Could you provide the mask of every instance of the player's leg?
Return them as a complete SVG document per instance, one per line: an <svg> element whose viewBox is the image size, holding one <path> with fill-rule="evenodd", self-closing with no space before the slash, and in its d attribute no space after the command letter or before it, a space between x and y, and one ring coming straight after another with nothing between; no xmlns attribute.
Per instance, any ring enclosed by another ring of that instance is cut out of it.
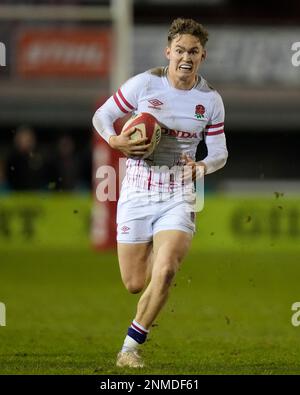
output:
<svg viewBox="0 0 300 395"><path fill-rule="evenodd" d="M118 243L118 257L121 276L124 285L130 293L139 293L144 288L147 283L147 279L149 276L149 272L152 265L151 259L152 257L152 242L145 243Z"/></svg>
<svg viewBox="0 0 300 395"><path fill-rule="evenodd" d="M143 363L140 358L137 352L139 345L145 342L151 325L166 302L172 280L189 248L195 230L194 215L186 212L184 202L174 206L174 202L168 202L163 206L159 206L166 210L157 219L153 225L153 256L148 265L148 273L151 268L150 264L154 265L151 271L150 281L139 301L136 316L128 330L122 350L118 355L117 366L143 367Z"/></svg>
<svg viewBox="0 0 300 395"><path fill-rule="evenodd" d="M174 205L174 200L169 200L162 205L161 214L153 224L153 253L154 255L151 281L140 299L137 310L136 321L147 330L148 330L166 301L171 283L184 257L189 249L195 230L195 213L192 211L193 207L190 203L183 200Z"/></svg>
<svg viewBox="0 0 300 395"><path fill-rule="evenodd" d="M152 242L146 243L118 243L118 254L120 270L123 283L130 293L137 293L144 289L148 282L152 267ZM123 344L122 349L117 358L117 366L121 367L125 366L136 367L143 367L143 362L136 350L139 343L136 338L136 333L133 329L134 325L139 325L133 321L128 329L128 331Z"/></svg>
<svg viewBox="0 0 300 395"><path fill-rule="evenodd" d="M117 217L117 229L118 257L122 281L130 293L137 293L144 289L146 283L149 276L149 269L151 265L152 239L152 225L153 217L150 206L144 196L139 196L131 195L126 191L122 193L118 202Z"/></svg>
<svg viewBox="0 0 300 395"><path fill-rule="evenodd" d="M121 275L125 287L132 293L138 293L148 284L151 273L152 259L152 236L153 232L152 227L153 218L152 207L142 196L138 196L133 195L129 200L124 193L118 203L117 224L118 256ZM135 351L139 343L136 339L136 333L133 329L135 322L132 322L127 332L122 349L117 358L117 366L122 366L141 367L142 363L139 356Z"/></svg>
<svg viewBox="0 0 300 395"><path fill-rule="evenodd" d="M153 242L154 259L151 280L148 286L138 302L137 312L135 320L137 322L148 331L167 299L172 281L184 257L188 251L192 240L192 233L190 233L178 230L164 230L154 235Z"/></svg>
<svg viewBox="0 0 300 395"><path fill-rule="evenodd" d="M122 367L126 366L133 367L143 367L144 364L137 351L140 344L145 342L150 327L165 303L168 296L171 283L181 263L189 248L192 237L192 233L188 233L180 230L169 230L159 232L153 236L153 266L151 279L145 291L138 302L137 312L136 317L129 328L121 351L118 355L117 362L117 366Z"/></svg>

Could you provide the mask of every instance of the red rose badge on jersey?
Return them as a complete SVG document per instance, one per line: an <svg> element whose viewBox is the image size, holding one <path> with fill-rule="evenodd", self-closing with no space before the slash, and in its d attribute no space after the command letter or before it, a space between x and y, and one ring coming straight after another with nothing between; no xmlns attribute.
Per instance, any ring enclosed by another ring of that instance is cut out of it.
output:
<svg viewBox="0 0 300 395"><path fill-rule="evenodd" d="M196 104L195 111L195 115L197 119L199 119L204 118L205 108L203 105L199 104L197 106Z"/></svg>

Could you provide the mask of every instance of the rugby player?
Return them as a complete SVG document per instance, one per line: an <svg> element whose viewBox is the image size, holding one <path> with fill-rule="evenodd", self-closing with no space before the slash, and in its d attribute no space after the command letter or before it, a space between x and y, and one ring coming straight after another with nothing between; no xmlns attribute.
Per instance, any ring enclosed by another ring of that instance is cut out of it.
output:
<svg viewBox="0 0 300 395"><path fill-rule="evenodd" d="M224 108L221 95L197 72L207 56L205 46L209 35L202 25L191 19L178 18L173 21L168 32L168 42L164 52L169 66L155 68L132 77L119 88L96 112L93 118L94 127L113 149L120 150L127 158L127 168L118 203L117 224L118 258L122 280L128 291L135 294L143 291L138 303L136 314L128 330L122 347L117 357L117 367L144 367L144 362L139 352L140 345L145 342L151 326L167 300L172 281L189 249L195 229L195 215L191 209L188 215L190 202L183 199L172 199L182 185L181 179L173 178L171 172L158 170L161 165L170 170L173 166L188 166L192 173L192 179L196 180L197 174L207 175L225 166L228 155L224 130ZM149 158L142 159L149 146L147 139L130 140L130 135L135 131L134 127L123 134L116 135L113 125L115 120L127 114L149 112L163 125L161 141ZM195 158L197 146L204 138L207 148L207 156L198 163Z"/></svg>

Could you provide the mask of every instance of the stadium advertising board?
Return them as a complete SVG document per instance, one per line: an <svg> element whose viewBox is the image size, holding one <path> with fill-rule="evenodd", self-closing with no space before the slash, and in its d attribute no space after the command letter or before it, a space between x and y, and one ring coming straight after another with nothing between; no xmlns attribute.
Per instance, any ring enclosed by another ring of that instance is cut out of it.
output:
<svg viewBox="0 0 300 395"><path fill-rule="evenodd" d="M39 76L44 77L48 76L91 77L99 76L104 77L109 75L110 65L111 48L110 44L111 38L111 33L109 29L56 29L52 27L46 29L22 30L17 41L17 70L20 75L27 77Z"/></svg>
<svg viewBox="0 0 300 395"><path fill-rule="evenodd" d="M245 83L260 88L260 84L267 85L278 84L293 88L300 86L299 69L299 47L300 28L281 27L280 29L270 27L234 26L218 26L212 25L207 27L210 33L207 47L208 55L201 70L202 75L217 83L232 84L236 85ZM166 27L162 26L136 26L134 47L136 48L134 61L135 73L141 72L153 65L160 65L162 60L161 56L165 45L165 36Z"/></svg>
<svg viewBox="0 0 300 395"><path fill-rule="evenodd" d="M249 198L245 199L207 196L205 200L204 210L197 214L197 230L193 243L193 250L204 251L226 250L231 251L284 251L299 252L300 246L300 207L298 198L286 198L281 201L274 198ZM91 245L90 228L90 222L93 217L92 208L94 204L89 196L77 196L65 194L55 195L40 195L23 194L0 198L0 249L6 249L27 248L31 249L44 248L87 248ZM92 243L94 247L98 248L102 245L113 248L116 244L111 242L114 217L112 212L108 211L101 221L92 228ZM98 205L97 210L105 210L104 205Z"/></svg>
<svg viewBox="0 0 300 395"><path fill-rule="evenodd" d="M39 248L72 248L78 246L83 247L89 245L90 203L90 199L85 196L37 194L29 194L15 194L8 197L2 197L0 201L0 249L9 249L28 248L33 250Z"/></svg>

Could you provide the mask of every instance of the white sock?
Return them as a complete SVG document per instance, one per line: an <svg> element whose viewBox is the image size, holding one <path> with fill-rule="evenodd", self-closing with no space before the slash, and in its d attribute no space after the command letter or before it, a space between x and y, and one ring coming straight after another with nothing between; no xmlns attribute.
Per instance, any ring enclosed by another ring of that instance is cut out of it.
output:
<svg viewBox="0 0 300 395"><path fill-rule="evenodd" d="M131 337L127 335L125 338L123 346L121 351L123 352L134 351L138 349L139 343L137 342Z"/></svg>
<svg viewBox="0 0 300 395"><path fill-rule="evenodd" d="M128 333L131 332L129 337L129 333L125 338L121 352L125 352L134 351L138 349L139 345L144 342L145 342L147 335L150 332L140 324L137 321L133 320L133 321L130 328L128 329ZM142 341L139 342L135 340L135 338L140 341L142 336Z"/></svg>

